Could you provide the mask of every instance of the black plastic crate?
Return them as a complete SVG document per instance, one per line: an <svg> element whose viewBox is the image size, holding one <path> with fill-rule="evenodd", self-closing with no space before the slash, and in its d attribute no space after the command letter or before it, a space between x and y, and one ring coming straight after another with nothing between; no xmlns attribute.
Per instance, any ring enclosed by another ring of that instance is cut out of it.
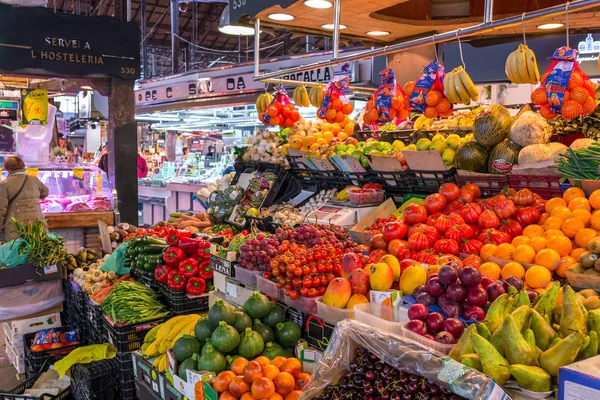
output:
<svg viewBox="0 0 600 400"><path fill-rule="evenodd" d="M31 348L32 343L37 333L29 333L24 335L23 334L24 353L26 376L28 378L36 376L47 370L53 364L66 356L74 349L79 346L79 343L74 345L45 351L32 351ZM61 332L67 332L73 329L73 328L66 326L55 328ZM82 338L78 335L79 341Z"/></svg>
<svg viewBox="0 0 600 400"><path fill-rule="evenodd" d="M111 400L119 398L119 389L118 382L114 377L118 375L118 361L114 358L113 359L103 360L85 364L76 364L71 367L72 385L71 384L73 396L76 400Z"/></svg>
<svg viewBox="0 0 600 400"><path fill-rule="evenodd" d="M198 297L188 297L185 291L176 291L161 283L160 290L163 297L163 301L169 311L175 315L198 314L208 312L209 306L209 295L206 293Z"/></svg>
<svg viewBox="0 0 600 400"><path fill-rule="evenodd" d="M372 178L371 182L380 184L383 186L384 190L387 195L403 195L411 192L413 182L412 175L407 171L377 171L371 170Z"/></svg>
<svg viewBox="0 0 600 400"><path fill-rule="evenodd" d="M132 275L134 276L135 280L149 288L158 291L160 286L159 282L155 278L153 272L138 269L134 269Z"/></svg>
<svg viewBox="0 0 600 400"><path fill-rule="evenodd" d="M132 380L124 383L120 383L119 391L119 395L121 396L117 397L121 400L134 400L138 399L138 396L136 386L135 379Z"/></svg>
<svg viewBox="0 0 600 400"><path fill-rule="evenodd" d="M19 385L6 393L0 393L0 400L60 400L73 399L71 386L65 389L57 395L45 394L41 396L24 396L22 393L33 386L39 377L40 376L35 376L30 378L23 382ZM79 400L81 398L75 397L75 399Z"/></svg>
<svg viewBox="0 0 600 400"><path fill-rule="evenodd" d="M109 343L116 347L118 353L126 353L138 350L142 346L144 338L148 331L162 322L164 318L144 322L140 323L121 326L117 324L113 324L106 315L103 320L103 332Z"/></svg>
<svg viewBox="0 0 600 400"><path fill-rule="evenodd" d="M86 304L86 316L89 322L93 328L97 329L101 329L102 327L103 313L102 309L100 305L93 305L88 301Z"/></svg>
<svg viewBox="0 0 600 400"><path fill-rule="evenodd" d="M312 346L319 350L324 351L327 347L332 334L335 327L323 321L319 318L313 315L309 315L306 320L306 324L304 332L305 334L305 340Z"/></svg>
<svg viewBox="0 0 600 400"><path fill-rule="evenodd" d="M135 377L133 370L134 369L133 362L132 353L117 353L116 358L119 365L119 382L127 383L133 381Z"/></svg>
<svg viewBox="0 0 600 400"><path fill-rule="evenodd" d="M447 171L431 171L409 170L407 172L411 180L411 191L422 193L434 193L438 192L440 186L446 183L455 183L456 169L453 168Z"/></svg>
<svg viewBox="0 0 600 400"><path fill-rule="evenodd" d="M146 400L161 400L161 399L160 395L156 393L147 385L143 382L137 379L136 379L135 383L137 395L139 399Z"/></svg>
<svg viewBox="0 0 600 400"><path fill-rule="evenodd" d="M71 302L75 308L76 312L85 313L86 307L86 305L88 301L88 297L86 293L80 290L76 290L73 288L72 296L72 300Z"/></svg>

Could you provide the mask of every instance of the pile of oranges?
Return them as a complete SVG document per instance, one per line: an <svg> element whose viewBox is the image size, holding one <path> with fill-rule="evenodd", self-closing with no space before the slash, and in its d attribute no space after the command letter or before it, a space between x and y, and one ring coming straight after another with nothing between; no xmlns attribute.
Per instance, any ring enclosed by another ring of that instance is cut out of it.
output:
<svg viewBox="0 0 600 400"><path fill-rule="evenodd" d="M302 388L309 382L311 375L301 371L301 362L295 358L287 358L279 356L271 360L265 356L261 356L250 362L244 358L236 358L231 365L231 370L219 373L212 383L214 388L219 394L219 400L296 400L300 397Z"/></svg>
<svg viewBox="0 0 600 400"><path fill-rule="evenodd" d="M542 293L551 283L553 274L565 279L567 269L577 263L580 255L587 250L588 244L592 238L600 235L600 190L596 190L587 198L580 188L573 187L566 190L561 197L551 198L545 205L545 210L538 224L529 225L524 228L522 235L513 238L512 242L498 245L486 244L480 249L480 256L483 263L479 268L481 273L493 279L505 279L511 275L524 280L526 287ZM512 261L505 263L502 267L490 259L491 256Z"/></svg>
<svg viewBox="0 0 600 400"><path fill-rule="evenodd" d="M436 90L432 87L428 92L420 92L414 101L416 103L425 105L424 111L423 115L428 118L444 117L448 117L452 114L453 110L451 102L444 96L443 92ZM408 109L410 110L410 105L408 102L415 88L415 81L410 81L405 84L404 89L407 96Z"/></svg>
<svg viewBox="0 0 600 400"><path fill-rule="evenodd" d="M363 117L364 123L369 125L374 124L382 125L388 122L391 122L395 120L402 121L407 118L411 107L406 108L403 94L397 94L399 95L392 96L391 105L388 111L387 121L382 112L381 114L376 106L374 95L369 99L365 108L365 113Z"/></svg>
<svg viewBox="0 0 600 400"><path fill-rule="evenodd" d="M288 142L291 148L299 150L310 151L318 151L335 143L343 142L354 133L354 123L350 121L340 124L335 123L331 124L326 122L321 125L320 131L312 132L307 132L299 130L292 135L288 137Z"/></svg>
<svg viewBox="0 0 600 400"><path fill-rule="evenodd" d="M335 93L330 93L330 100L327 106L327 109L325 113L325 120L330 123L336 123L340 124L347 120L349 115L353 112L354 109L351 103L346 102L345 104L340 98L339 95ZM320 118L319 109L317 112L317 117Z"/></svg>
<svg viewBox="0 0 600 400"><path fill-rule="evenodd" d="M292 127L295 123L299 121L301 117L298 111L292 103L289 103L285 105L280 101L275 100L262 114L259 114L259 120L266 126L279 126L282 128ZM264 118L268 116L268 119Z"/></svg>
<svg viewBox="0 0 600 400"><path fill-rule="evenodd" d="M564 96L560 110L560 114L564 119L569 120L593 112L596 107L596 85L591 81L587 77L583 72L572 71ZM540 107L540 114L549 121L559 116L551 109L551 105L557 106L561 105L560 101L557 95L553 94L548 98L546 90L546 79L549 74L547 71L541 78L540 87L534 90L531 95L531 100L533 104Z"/></svg>

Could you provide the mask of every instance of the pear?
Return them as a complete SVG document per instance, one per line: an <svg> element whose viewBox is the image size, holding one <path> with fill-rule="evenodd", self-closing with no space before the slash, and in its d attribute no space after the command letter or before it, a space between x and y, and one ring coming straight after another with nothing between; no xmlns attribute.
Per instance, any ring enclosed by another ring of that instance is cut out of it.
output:
<svg viewBox="0 0 600 400"><path fill-rule="evenodd" d="M541 296L534 307L535 310L539 312L542 316L546 315L550 318L552 314L552 310L556 305L558 298L560 287L560 282L554 282Z"/></svg>
<svg viewBox="0 0 600 400"><path fill-rule="evenodd" d="M598 339L598 335L595 331L591 331L588 336L590 340L587 346L583 347L583 345L576 359L581 360L596 356L598 353L598 345L599 347Z"/></svg>
<svg viewBox="0 0 600 400"><path fill-rule="evenodd" d="M551 317L549 320L553 321L553 324L559 322L560 322L562 315L562 306L560 305L558 305L554 307L550 316Z"/></svg>
<svg viewBox="0 0 600 400"><path fill-rule="evenodd" d="M509 367L510 373L517 381L522 388L536 392L547 392L551 391L553 386L552 381L552 376L542 368L534 366L530 366L519 364L514 364Z"/></svg>
<svg viewBox="0 0 600 400"><path fill-rule="evenodd" d="M559 332L560 336L564 338L574 331L580 331L584 334L588 332L586 318L576 298L574 290L568 285L564 285L562 291L563 296L562 305L562 312L560 322L560 328Z"/></svg>
<svg viewBox="0 0 600 400"><path fill-rule="evenodd" d="M471 324L465 331L456 344L452 349L449 354L450 357L456 361L460 361L461 358L464 354L473 353L474 349L472 344L471 339L472 334L477 333L477 329L475 324Z"/></svg>
<svg viewBox="0 0 600 400"><path fill-rule="evenodd" d="M580 332L574 332L560 341L555 345L543 352L539 359L540 366L552 376L557 377L560 367L573 363L584 341L584 334ZM482 359L482 365L485 365L485 361Z"/></svg>
<svg viewBox="0 0 600 400"><path fill-rule="evenodd" d="M467 366L482 372L482 367L481 362L478 355L475 353L470 353L463 355L460 360L461 363Z"/></svg>
<svg viewBox="0 0 600 400"><path fill-rule="evenodd" d="M547 348L551 348L553 347L562 341L562 339L558 337L556 337L551 343L549 347Z"/></svg>
<svg viewBox="0 0 600 400"><path fill-rule="evenodd" d="M517 327L520 332L522 332L529 327L531 314L532 309L530 305L522 305L514 310L511 314Z"/></svg>
<svg viewBox="0 0 600 400"><path fill-rule="evenodd" d="M596 333L600 335L600 310L593 310L588 313L589 324L589 328L590 332L592 330L596 332Z"/></svg>
<svg viewBox="0 0 600 400"><path fill-rule="evenodd" d="M514 309L515 307L515 309L523 305L527 305L528 306L531 304L528 293L524 290L523 290L518 293L518 294L515 299Z"/></svg>
<svg viewBox="0 0 600 400"><path fill-rule="evenodd" d="M530 328L532 330L535 337L535 342L538 347L542 350L547 350L554 339L556 338L557 334L541 315L534 309L533 309L531 313Z"/></svg>
<svg viewBox="0 0 600 400"><path fill-rule="evenodd" d="M537 353L527 342L519 330L512 315L507 315L501 327L501 334L504 345L505 358L512 364L538 365L538 358Z"/></svg>
<svg viewBox="0 0 600 400"><path fill-rule="evenodd" d="M487 327L489 331L493 333L501 324L506 314L510 311L507 307L509 298L509 295L505 293L498 297L490 306L486 314L486 319L484 323Z"/></svg>
<svg viewBox="0 0 600 400"><path fill-rule="evenodd" d="M535 340L535 336L532 330L527 328L523 334L524 339L535 353L537 358L539 358L539 357L543 351L537 346Z"/></svg>
<svg viewBox="0 0 600 400"><path fill-rule="evenodd" d="M510 378L510 371L504 366L509 365L507 360L500 354L492 344L476 333L472 333L471 340L474 349L480 360L482 367L484 373L492 378L499 384L504 385Z"/></svg>
<svg viewBox="0 0 600 400"><path fill-rule="evenodd" d="M483 323L478 323L477 326L477 333L483 337L485 339L489 341L491 337L491 335L490 331L487 326Z"/></svg>

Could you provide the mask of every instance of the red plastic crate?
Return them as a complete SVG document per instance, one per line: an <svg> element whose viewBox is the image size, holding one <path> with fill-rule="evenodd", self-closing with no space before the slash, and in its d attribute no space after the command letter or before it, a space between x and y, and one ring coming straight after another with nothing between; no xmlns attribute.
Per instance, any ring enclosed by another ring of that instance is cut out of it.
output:
<svg viewBox="0 0 600 400"><path fill-rule="evenodd" d="M455 177L457 185L461 187L467 184L476 184L481 189L482 197L489 197L497 195L505 188L509 187L509 179L507 175L482 174L474 175L463 175L457 174Z"/></svg>
<svg viewBox="0 0 600 400"><path fill-rule="evenodd" d="M562 196L562 192L560 184L560 177L556 176L525 175L509 174L509 179L510 187L518 191L519 190L527 188L533 192L538 194L545 199L549 199L553 197L558 197Z"/></svg>

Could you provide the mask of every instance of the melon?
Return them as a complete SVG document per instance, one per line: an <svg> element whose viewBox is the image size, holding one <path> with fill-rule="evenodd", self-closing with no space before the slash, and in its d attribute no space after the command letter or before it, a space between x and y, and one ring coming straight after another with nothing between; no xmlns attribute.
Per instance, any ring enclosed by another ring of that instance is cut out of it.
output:
<svg viewBox="0 0 600 400"><path fill-rule="evenodd" d="M487 171L488 152L485 146L474 141L464 143L460 146L455 155L455 161L458 169L469 171L484 173Z"/></svg>
<svg viewBox="0 0 600 400"><path fill-rule="evenodd" d="M500 105L491 105L486 112L482 112L474 121L473 128L474 137L476 141L487 147L491 147L501 142L508 137L512 123L512 118L508 110L504 107Z"/></svg>
<svg viewBox="0 0 600 400"><path fill-rule="evenodd" d="M493 163L496 161L500 162L504 161L507 163L514 165L518 163L518 157L521 147L510 139L505 139L505 140L497 144L490 152L488 160L488 173L493 174L502 174L509 171L500 171L496 168L494 168Z"/></svg>

